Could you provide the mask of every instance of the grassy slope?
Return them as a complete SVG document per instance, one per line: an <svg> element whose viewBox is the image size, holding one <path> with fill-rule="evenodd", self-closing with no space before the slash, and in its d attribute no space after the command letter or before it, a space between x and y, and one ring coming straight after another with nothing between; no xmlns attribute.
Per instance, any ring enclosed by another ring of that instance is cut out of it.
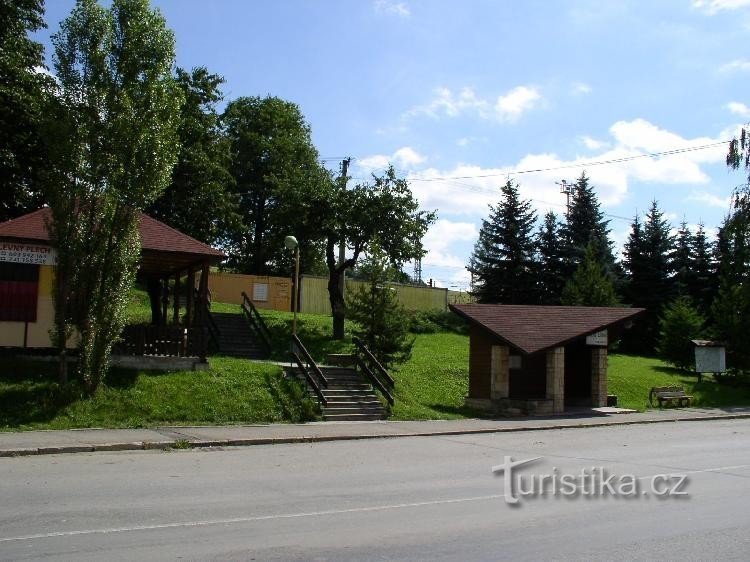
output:
<svg viewBox="0 0 750 562"><path fill-rule="evenodd" d="M0 379L0 430L19 429L62 429L80 427L140 427L164 424L209 424L294 422L309 419L312 407L299 386L282 379L280 366L222 357L213 357L209 371L154 373L115 369L111 371L106 384L92 398L84 399L72 392L62 392L54 381L55 364L51 363L11 361L5 362Z"/></svg>
<svg viewBox="0 0 750 562"><path fill-rule="evenodd" d="M463 406L464 398L468 391L468 336L449 333L419 334L415 341L411 359L392 374L396 382L396 399L393 411L393 419L403 420L414 419L450 419L473 416L472 412Z"/></svg>
<svg viewBox="0 0 750 562"><path fill-rule="evenodd" d="M717 407L746 405L750 404L750 388L716 383L711 376L707 376L699 383L696 376L681 372L658 359L625 355L610 355L609 360L609 392L618 395L618 406L643 410L649 408L648 397L650 389L655 386L666 386L675 385L682 386L688 394L693 396L693 406Z"/></svg>
<svg viewBox="0 0 750 562"><path fill-rule="evenodd" d="M55 364L4 361L0 376L0 430L17 429L89 427L134 427L173 424L267 423L311 419L311 403L304 398L300 388L283 380L279 366L222 357L212 357L210 371L199 372L155 373L113 370L105 386L90 400L62 393L54 381ZM417 334L411 359L392 374L397 382L393 419L448 419L472 416L473 412L462 406L468 387L468 336L451 333ZM648 408L648 392L652 386L681 385L694 397L696 406L722 406L750 404L750 390L716 383L709 377L701 384L692 376L678 372L657 359L611 354L609 364L609 391L619 396L619 405L642 410ZM326 353L351 351L351 341L347 323L347 338L341 342L330 341L331 317L301 313L298 317L298 333L316 361L324 361ZM260 310L274 338L273 360L286 360L292 313ZM143 291L135 290L128 311L132 322L147 322L149 318L148 298ZM214 303L212 309L218 312L240 312L238 305Z"/></svg>

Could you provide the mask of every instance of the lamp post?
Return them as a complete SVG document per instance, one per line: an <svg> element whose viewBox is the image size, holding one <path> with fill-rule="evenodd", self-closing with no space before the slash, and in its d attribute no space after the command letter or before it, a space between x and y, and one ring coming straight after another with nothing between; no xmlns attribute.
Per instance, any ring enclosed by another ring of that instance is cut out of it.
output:
<svg viewBox="0 0 750 562"><path fill-rule="evenodd" d="M297 240L294 236L286 236L284 242L285 247L289 250L295 250L295 267L293 293L293 335L296 335L297 331L297 310L298 306L297 301L299 278L299 244Z"/></svg>

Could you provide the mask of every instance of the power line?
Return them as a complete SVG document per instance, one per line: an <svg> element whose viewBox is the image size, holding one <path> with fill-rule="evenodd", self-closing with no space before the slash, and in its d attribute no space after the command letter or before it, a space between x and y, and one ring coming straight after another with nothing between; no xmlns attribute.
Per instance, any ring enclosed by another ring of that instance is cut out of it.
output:
<svg viewBox="0 0 750 562"><path fill-rule="evenodd" d="M423 182L454 180L459 179L478 179L535 173L545 172L576 168L584 168L593 166L606 165L626 162L642 158L653 158L703 150L723 145L730 141L726 140L699 146L674 149L664 151L590 162L563 165L545 168L509 171L498 173L461 176L447 176L427 178L411 177L407 179L410 181L425 181Z"/></svg>

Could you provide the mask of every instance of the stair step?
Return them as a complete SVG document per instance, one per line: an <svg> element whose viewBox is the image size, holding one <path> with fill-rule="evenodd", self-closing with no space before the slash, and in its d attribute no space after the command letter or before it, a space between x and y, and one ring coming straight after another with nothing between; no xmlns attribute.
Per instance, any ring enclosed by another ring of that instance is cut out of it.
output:
<svg viewBox="0 0 750 562"><path fill-rule="evenodd" d="M385 410L381 407L381 408L334 408L324 407L322 410L323 416L340 415L344 414L377 415L381 415L385 414Z"/></svg>
<svg viewBox="0 0 750 562"><path fill-rule="evenodd" d="M323 415L325 421L375 421L385 419L385 414L332 414L328 415Z"/></svg>

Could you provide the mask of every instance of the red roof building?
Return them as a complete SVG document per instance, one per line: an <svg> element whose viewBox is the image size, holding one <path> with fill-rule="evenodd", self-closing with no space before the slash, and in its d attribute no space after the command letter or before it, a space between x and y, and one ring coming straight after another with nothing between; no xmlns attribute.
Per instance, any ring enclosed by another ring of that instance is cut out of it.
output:
<svg viewBox="0 0 750 562"><path fill-rule="evenodd" d="M159 221L141 213L139 227L141 250L138 274L147 284L152 307L152 322L159 328L133 327L123 341L127 353L138 355L151 354L176 355L194 354L205 358L206 343L203 325L208 299L208 280L210 267L224 260L226 256L219 250L192 238ZM53 324L54 307L53 302L54 267L56 262L56 249L51 247L48 226L52 216L49 208L44 208L0 224L0 347L46 348L52 345L49 334ZM172 306L172 325L168 326L170 302Z"/></svg>
<svg viewBox="0 0 750 562"><path fill-rule="evenodd" d="M468 406L498 414L517 411L533 414L561 413L569 406L601 407L607 405L607 346L643 309L627 308L467 304L450 306L451 310L469 323L470 332L469 392L466 402Z"/></svg>

